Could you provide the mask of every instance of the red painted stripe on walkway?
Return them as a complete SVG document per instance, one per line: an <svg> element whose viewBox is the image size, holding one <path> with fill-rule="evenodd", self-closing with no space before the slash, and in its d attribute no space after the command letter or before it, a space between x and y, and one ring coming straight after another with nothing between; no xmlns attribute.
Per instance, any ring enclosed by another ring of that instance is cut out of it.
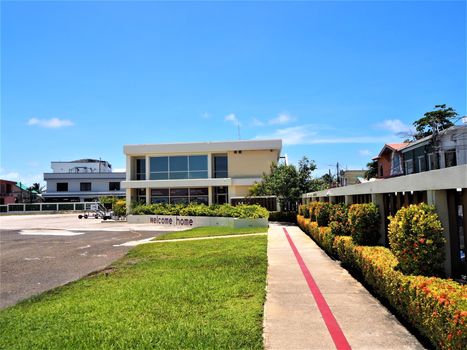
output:
<svg viewBox="0 0 467 350"><path fill-rule="evenodd" d="M350 345L347 340L339 325L311 274L302 257L298 251L287 230L284 226L283 230L295 256L307 283L330 334L337 350L347 350L351 349Z"/></svg>

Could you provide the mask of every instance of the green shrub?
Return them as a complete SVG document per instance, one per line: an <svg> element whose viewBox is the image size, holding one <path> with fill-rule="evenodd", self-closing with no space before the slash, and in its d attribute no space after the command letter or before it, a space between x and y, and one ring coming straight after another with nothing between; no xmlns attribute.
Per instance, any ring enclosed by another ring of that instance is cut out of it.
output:
<svg viewBox="0 0 467 350"><path fill-rule="evenodd" d="M309 219L310 217L311 221L316 221L316 211L319 210L319 209L322 204L322 202L314 201L316 202L310 202L308 205L309 215Z"/></svg>
<svg viewBox="0 0 467 350"><path fill-rule="evenodd" d="M396 309L398 313L429 339L433 346L439 349L464 349L467 342L467 286L459 284L453 281L434 277L412 276L406 276L395 269L399 262L389 249L382 247L368 247L356 246L346 237L337 237L335 244L337 254L340 260L360 271L368 284L372 286L377 293L386 300Z"/></svg>
<svg viewBox="0 0 467 350"><path fill-rule="evenodd" d="M315 210L316 222L317 222L319 226L324 227L328 226L329 222L329 218L332 206L332 204L324 202L319 202L322 203L318 206L316 206Z"/></svg>
<svg viewBox="0 0 467 350"><path fill-rule="evenodd" d="M339 204L336 204L331 207L329 218L329 226L331 230L334 235L350 235L348 220L348 206L343 203Z"/></svg>
<svg viewBox="0 0 467 350"><path fill-rule="evenodd" d="M389 217L390 221L388 228L388 233L389 243L392 251L399 260L399 267L403 273L407 274L424 275L433 275L439 270L444 260L444 248L445 240L443 236L443 229L435 211L435 207L423 203L419 205L411 205L406 208L401 208L394 217Z"/></svg>
<svg viewBox="0 0 467 350"><path fill-rule="evenodd" d="M309 218L310 216L309 206L304 204L299 206L298 215L304 216L305 218Z"/></svg>
<svg viewBox="0 0 467 350"><path fill-rule="evenodd" d="M167 215L200 216L213 216L224 217L247 218L268 218L269 212L264 207L257 205L243 205L233 206L229 204L207 206L203 204L198 204L192 203L188 205L180 204L163 204L159 203L150 205L138 204L132 205L131 214L136 215Z"/></svg>
<svg viewBox="0 0 467 350"><path fill-rule="evenodd" d="M353 238L344 236L334 236L328 228L318 227L317 223L298 215L297 222L301 229L306 232L321 246L327 251L336 255L344 264L361 272L365 281L374 289L376 293L389 302L399 314L428 338L434 347L445 350L459 350L464 349L467 342L467 285L461 285L451 280L432 277L414 276L406 276L395 268L400 264L395 255L388 249L383 247L361 246L356 245ZM332 240L332 248L329 247Z"/></svg>
<svg viewBox="0 0 467 350"><path fill-rule="evenodd" d="M368 204L352 204L349 209L348 214L348 223L351 235L354 241L358 245L376 245L379 239L379 232L380 216L378 208L373 202Z"/></svg>
<svg viewBox="0 0 467 350"><path fill-rule="evenodd" d="M115 215L119 216L119 217L127 215L126 214L126 201L123 199L119 199L121 200L118 200L113 204L112 209Z"/></svg>
<svg viewBox="0 0 467 350"><path fill-rule="evenodd" d="M297 213L295 212L289 211L291 212L270 212L269 215L269 221L285 222L292 223L297 223Z"/></svg>

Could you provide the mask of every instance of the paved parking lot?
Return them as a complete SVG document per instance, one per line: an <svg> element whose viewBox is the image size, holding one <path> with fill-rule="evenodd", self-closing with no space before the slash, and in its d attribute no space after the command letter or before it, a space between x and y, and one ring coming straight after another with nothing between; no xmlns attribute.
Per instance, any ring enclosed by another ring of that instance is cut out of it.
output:
<svg viewBox="0 0 467 350"><path fill-rule="evenodd" d="M130 225L123 222L117 223L102 223L96 219L78 220L75 214L63 215L28 215L0 217L0 308L12 305L21 300L58 286L68 283L94 271L102 269L125 254L131 247L115 246L126 242L152 237L159 235L167 230L159 226L151 225Z"/></svg>

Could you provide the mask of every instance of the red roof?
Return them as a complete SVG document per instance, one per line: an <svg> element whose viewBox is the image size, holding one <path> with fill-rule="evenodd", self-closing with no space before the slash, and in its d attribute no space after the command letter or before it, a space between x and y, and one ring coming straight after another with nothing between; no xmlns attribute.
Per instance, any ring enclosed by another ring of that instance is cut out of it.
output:
<svg viewBox="0 0 467 350"><path fill-rule="evenodd" d="M381 157L381 156L387 148L393 151L399 151L401 150L410 144L411 143L394 143L392 144L385 144L380 152L377 157L374 157L373 160L375 160Z"/></svg>

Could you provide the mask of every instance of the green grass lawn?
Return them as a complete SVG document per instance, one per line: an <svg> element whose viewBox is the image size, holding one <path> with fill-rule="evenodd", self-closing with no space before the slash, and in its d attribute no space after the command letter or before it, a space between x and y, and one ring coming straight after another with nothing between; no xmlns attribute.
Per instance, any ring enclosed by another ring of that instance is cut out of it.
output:
<svg viewBox="0 0 467 350"><path fill-rule="evenodd" d="M90 276L0 311L0 349L230 349L263 349L262 324L267 265L267 236L238 237L240 238L141 245L133 249L122 259L103 272Z"/></svg>
<svg viewBox="0 0 467 350"><path fill-rule="evenodd" d="M219 226L214 227L199 227L183 231L173 232L169 232L155 238L154 240L160 240L177 239L188 238L207 237L211 236L234 235L244 234L259 233L265 233L268 231L268 227L257 227L235 228Z"/></svg>

